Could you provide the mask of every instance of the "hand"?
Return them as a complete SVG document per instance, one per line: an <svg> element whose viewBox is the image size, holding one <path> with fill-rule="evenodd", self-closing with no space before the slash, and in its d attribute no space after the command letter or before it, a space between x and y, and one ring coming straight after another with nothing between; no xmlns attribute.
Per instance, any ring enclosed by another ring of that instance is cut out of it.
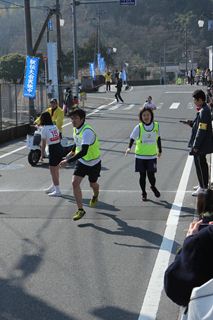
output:
<svg viewBox="0 0 213 320"><path fill-rule="evenodd" d="M189 153L189 155L196 155L198 153L198 149L194 148L193 147Z"/></svg>
<svg viewBox="0 0 213 320"><path fill-rule="evenodd" d="M186 237L193 235L197 233L198 233L199 229L199 227L202 223L204 221L200 220L199 221L195 221L190 224Z"/></svg>
<svg viewBox="0 0 213 320"><path fill-rule="evenodd" d="M66 166L67 164L67 160L63 160L59 163L59 167L62 168Z"/></svg>
<svg viewBox="0 0 213 320"><path fill-rule="evenodd" d="M160 158L162 153L158 153L157 157Z"/></svg>
<svg viewBox="0 0 213 320"><path fill-rule="evenodd" d="M127 148L125 152L125 155L126 157L131 150L130 148Z"/></svg>

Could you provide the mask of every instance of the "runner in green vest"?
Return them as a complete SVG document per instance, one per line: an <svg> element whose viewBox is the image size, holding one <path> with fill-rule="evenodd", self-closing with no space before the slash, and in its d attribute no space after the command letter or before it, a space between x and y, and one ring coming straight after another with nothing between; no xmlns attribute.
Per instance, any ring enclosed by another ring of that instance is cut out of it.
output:
<svg viewBox="0 0 213 320"><path fill-rule="evenodd" d="M139 184L142 190L142 200L145 201L147 200L146 184L146 174L151 185L151 189L156 197L160 197L160 193L155 185L156 181L155 174L157 171L157 158L160 157L162 151L161 146L161 140L159 130L159 126L158 122L154 121L154 115L151 109L142 108L139 113L139 118L140 122L133 130L130 136L129 146L126 150L126 155L129 153L134 142L136 140L135 155L135 172L139 172L140 176Z"/></svg>
<svg viewBox="0 0 213 320"><path fill-rule="evenodd" d="M89 124L85 123L86 114L83 109L78 108L70 113L71 119L73 126L73 135L75 143L72 150L60 164L61 167L65 167L67 163L76 161L72 182L74 196L77 204L78 209L75 213L73 217L74 221L81 219L86 213L83 207L82 197L82 193L80 185L83 178L87 175L89 180L90 186L93 191L93 196L90 201L89 205L92 207L95 207L98 201L99 189L99 185L97 181L100 175L101 167L100 150L99 145L99 141L95 132L93 128Z"/></svg>

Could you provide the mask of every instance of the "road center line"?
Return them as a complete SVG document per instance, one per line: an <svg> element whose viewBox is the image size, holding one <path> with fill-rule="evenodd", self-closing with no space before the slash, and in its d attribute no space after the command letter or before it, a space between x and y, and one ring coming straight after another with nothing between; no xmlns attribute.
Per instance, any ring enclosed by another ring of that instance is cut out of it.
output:
<svg viewBox="0 0 213 320"><path fill-rule="evenodd" d="M148 286L140 312L138 320L155 320L159 306L161 295L163 288L163 283L164 273L168 265L174 242L178 223L185 194L184 190L186 190L187 185L193 161L193 156L188 156L181 178L174 201L167 220L166 227L160 249L157 256L155 263Z"/></svg>

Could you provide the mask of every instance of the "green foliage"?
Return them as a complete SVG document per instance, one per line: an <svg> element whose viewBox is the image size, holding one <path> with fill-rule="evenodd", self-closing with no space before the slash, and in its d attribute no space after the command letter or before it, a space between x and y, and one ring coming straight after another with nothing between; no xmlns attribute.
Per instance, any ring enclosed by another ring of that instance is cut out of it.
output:
<svg viewBox="0 0 213 320"><path fill-rule="evenodd" d="M97 57L97 49L95 44L96 38L95 40L95 35L92 35L89 39L82 47L78 47L78 68L80 69L88 67L90 62L92 62L96 61ZM67 76L73 73L73 52L68 50L67 54L63 54L62 60L62 64L63 74ZM104 57L108 64L113 65L113 58L112 54L110 55L107 54L107 47L103 46L104 45L100 44L100 52L102 56L103 57Z"/></svg>
<svg viewBox="0 0 213 320"><path fill-rule="evenodd" d="M15 54L9 54L1 57L0 60L0 78L5 80L6 81L16 83L18 79L19 79L22 77L24 69L25 61L25 56L17 53L13 53Z"/></svg>

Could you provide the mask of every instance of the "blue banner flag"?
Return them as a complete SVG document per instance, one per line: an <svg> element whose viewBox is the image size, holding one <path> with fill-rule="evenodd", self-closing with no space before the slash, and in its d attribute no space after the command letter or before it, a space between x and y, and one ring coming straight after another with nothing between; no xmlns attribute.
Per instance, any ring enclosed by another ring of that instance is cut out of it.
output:
<svg viewBox="0 0 213 320"><path fill-rule="evenodd" d="M122 78L122 81L125 83L127 79L127 77L125 69L122 70L122 76L121 74Z"/></svg>
<svg viewBox="0 0 213 320"><path fill-rule="evenodd" d="M39 62L40 58L27 56L26 59L25 77L24 80L24 89L23 94L25 97L34 98L35 98L36 94L36 88L37 82L38 70Z"/></svg>
<svg viewBox="0 0 213 320"><path fill-rule="evenodd" d="M98 68L101 72L100 68L101 70L101 55L99 52L97 55Z"/></svg>
<svg viewBox="0 0 213 320"><path fill-rule="evenodd" d="M95 68L94 63L89 63L90 75L92 78L95 78Z"/></svg>
<svg viewBox="0 0 213 320"><path fill-rule="evenodd" d="M103 73L105 72L106 66L104 58L105 57L101 57L100 62L100 72Z"/></svg>

